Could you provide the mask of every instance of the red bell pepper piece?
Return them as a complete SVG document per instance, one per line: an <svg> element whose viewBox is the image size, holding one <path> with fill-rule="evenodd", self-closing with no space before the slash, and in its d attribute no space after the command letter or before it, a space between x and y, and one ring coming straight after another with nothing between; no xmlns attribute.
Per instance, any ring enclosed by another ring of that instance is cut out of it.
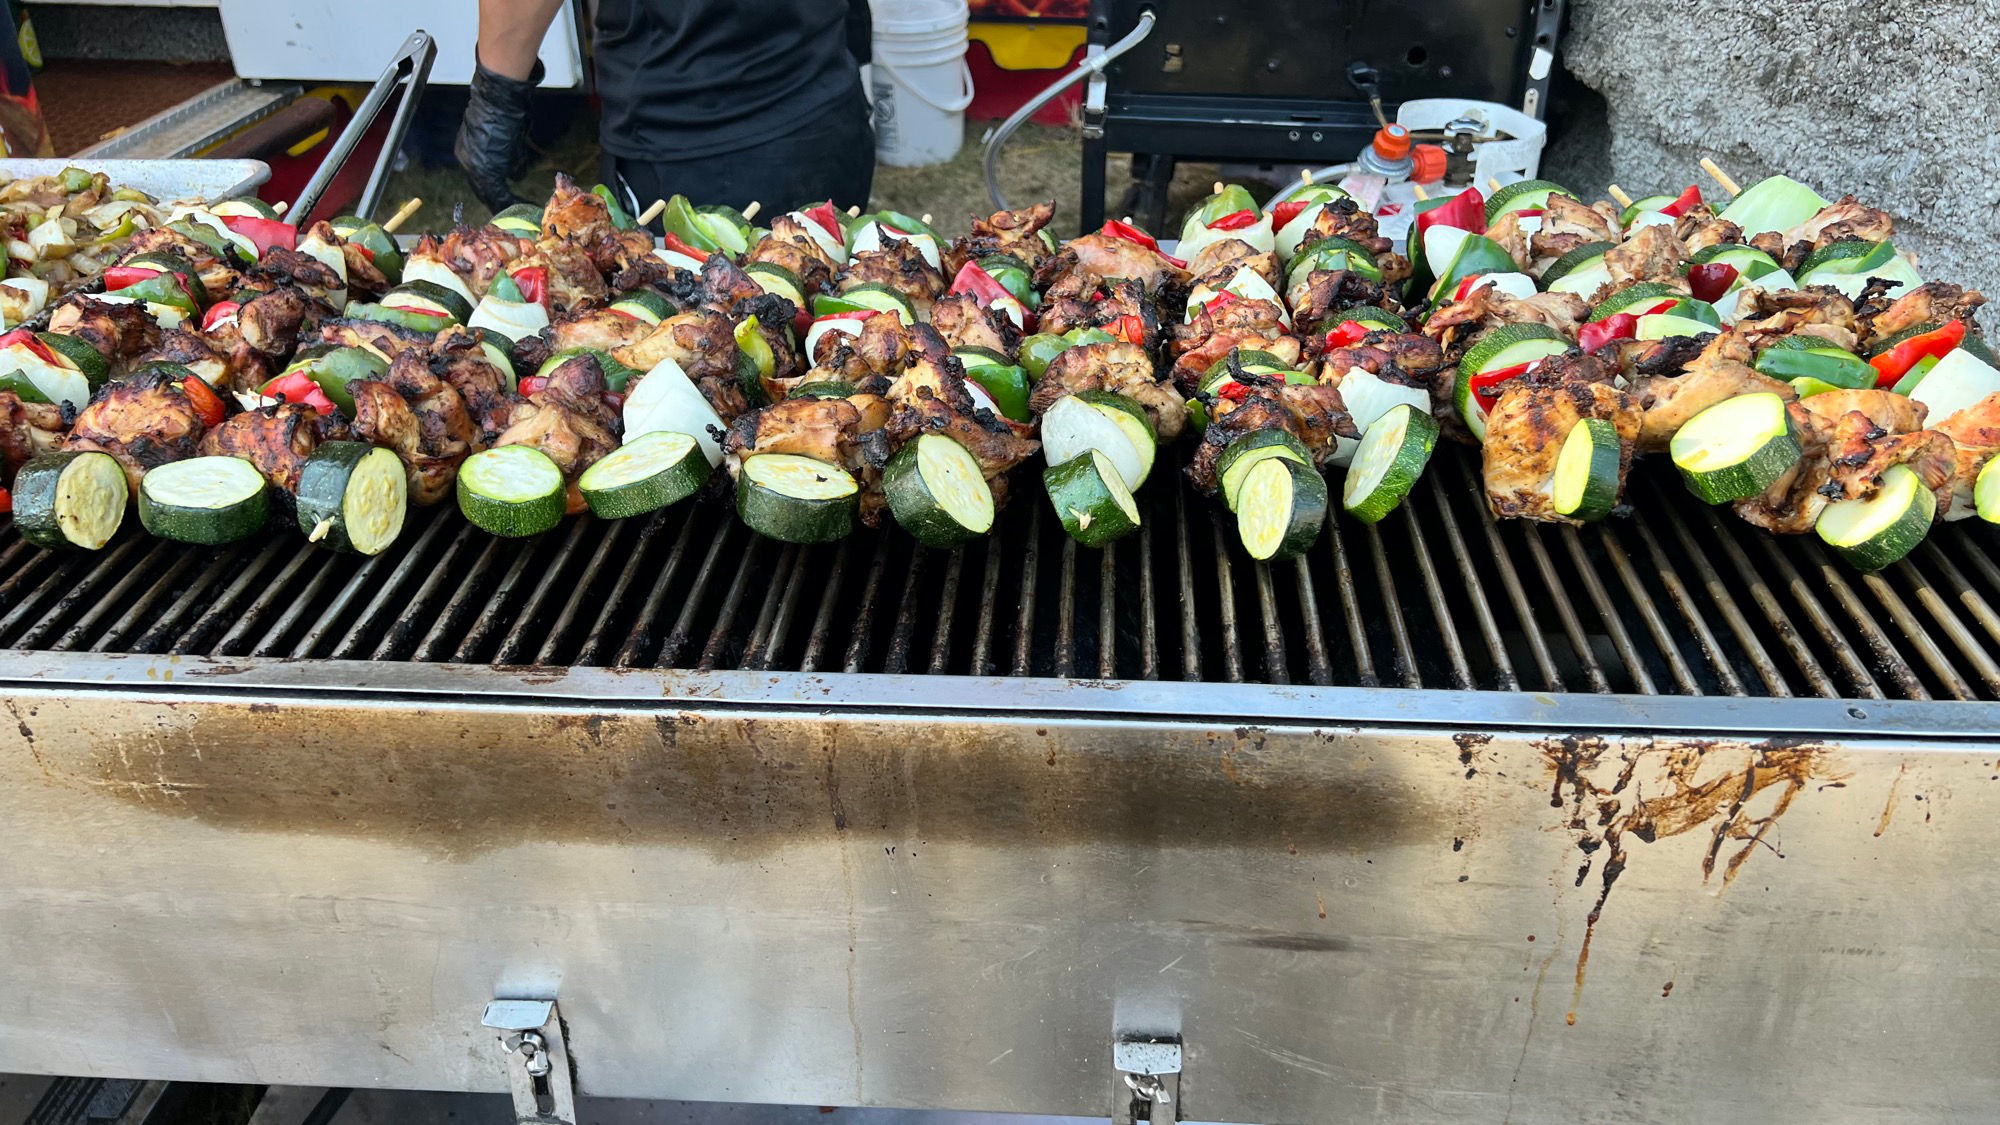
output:
<svg viewBox="0 0 2000 1125"><path fill-rule="evenodd" d="M1239 381L1231 380L1215 389L1214 394L1217 398L1239 403L1245 400L1251 392L1252 388Z"/></svg>
<svg viewBox="0 0 2000 1125"><path fill-rule="evenodd" d="M1329 351L1357 344L1367 336L1376 327L1357 320L1348 320L1341 323L1327 333L1323 351Z"/></svg>
<svg viewBox="0 0 2000 1125"><path fill-rule="evenodd" d="M212 428L221 424L224 418L225 410L223 401L205 381L198 376L181 380L178 385L189 400L206 427Z"/></svg>
<svg viewBox="0 0 2000 1125"><path fill-rule="evenodd" d="M1273 206L1272 213L1274 229L1281 229L1291 222L1314 202L1313 200L1292 200L1278 203Z"/></svg>
<svg viewBox="0 0 2000 1125"><path fill-rule="evenodd" d="M1218 310L1224 308L1240 299L1237 294L1228 290L1217 290L1197 309L1197 314L1211 310Z"/></svg>
<svg viewBox="0 0 2000 1125"><path fill-rule="evenodd" d="M518 381L518 393L523 397L531 397L545 389L549 381L548 377L531 376Z"/></svg>
<svg viewBox="0 0 2000 1125"><path fill-rule="evenodd" d="M1705 263L1690 266L1688 276L1691 293L1696 299L1711 303L1725 295L1740 274L1736 266L1725 263Z"/></svg>
<svg viewBox="0 0 2000 1125"><path fill-rule="evenodd" d="M163 271L155 267L140 265L118 265L107 268L103 273L105 292L114 293L151 278L160 275Z"/></svg>
<svg viewBox="0 0 2000 1125"><path fill-rule="evenodd" d="M1490 411L1497 404L1498 395L1487 392L1498 386L1529 371L1538 361L1532 361L1470 376L1469 384L1475 398L1483 409Z"/></svg>
<svg viewBox="0 0 2000 1125"><path fill-rule="evenodd" d="M1006 288L975 262L966 262L955 276L949 291L953 294L972 294L981 308L989 306L998 299L1012 296Z"/></svg>
<svg viewBox="0 0 2000 1125"><path fill-rule="evenodd" d="M1584 324L1579 330L1578 339L1579 345L1584 352L1592 354L1612 341L1635 338L1639 316L1628 313L1618 313L1601 320Z"/></svg>
<svg viewBox="0 0 2000 1125"><path fill-rule="evenodd" d="M224 301L211 306L202 319L201 328L204 332L214 331L225 323L236 319L242 305L236 301Z"/></svg>
<svg viewBox="0 0 2000 1125"><path fill-rule="evenodd" d="M1154 238L1138 228L1118 220L1107 220L1099 233L1135 244L1159 254L1163 258L1178 268L1186 268L1186 261L1167 255L1159 249L1158 243Z"/></svg>
<svg viewBox="0 0 2000 1125"><path fill-rule="evenodd" d="M1255 225L1259 219L1255 210L1247 208L1223 216L1207 224L1209 229L1223 231L1239 230Z"/></svg>
<svg viewBox="0 0 2000 1125"><path fill-rule="evenodd" d="M283 221L253 216L231 215L222 218L223 225L231 231L252 241L260 258L274 246L290 250L296 250L297 228Z"/></svg>
<svg viewBox="0 0 2000 1125"><path fill-rule="evenodd" d="M814 318L814 323L842 320L864 321L878 314L879 310L866 309L831 313Z"/></svg>
<svg viewBox="0 0 2000 1125"><path fill-rule="evenodd" d="M803 215L820 226L837 241L845 243L845 236L837 214L830 200L820 205L804 210ZM696 252L695 257L705 259L705 255Z"/></svg>
<svg viewBox="0 0 2000 1125"><path fill-rule="evenodd" d="M1143 320L1133 313L1119 316L1108 329L1109 333L1134 345L1143 347L1145 330Z"/></svg>
<svg viewBox="0 0 2000 1125"><path fill-rule="evenodd" d="M0 486L0 514L6 514L11 513L12 507L11 494L8 489Z"/></svg>
<svg viewBox="0 0 2000 1125"><path fill-rule="evenodd" d="M662 243L665 248L687 256L698 262L705 262L708 256L708 252L695 248L669 231L662 235ZM834 235L838 237L837 230Z"/></svg>
<svg viewBox="0 0 2000 1125"><path fill-rule="evenodd" d="M548 272L546 267L532 266L513 272L510 276L526 301L548 306Z"/></svg>
<svg viewBox="0 0 2000 1125"><path fill-rule="evenodd" d="M1678 217L1695 207L1703 204L1703 197L1697 185L1690 185L1671 203L1661 208L1660 213L1674 217Z"/></svg>
<svg viewBox="0 0 2000 1125"><path fill-rule="evenodd" d="M1440 226L1462 229L1474 234L1482 234L1486 232L1484 198L1476 188L1468 188L1447 202L1417 214L1415 220L1419 241L1430 228Z"/></svg>
<svg viewBox="0 0 2000 1125"><path fill-rule="evenodd" d="M1891 387L1923 359L1933 357L1941 358L1961 344L1966 336L1966 326L1963 321L1953 320L1934 330L1916 335L1902 341L1886 352L1873 358L1869 362L1878 372L1877 387L1882 388Z"/></svg>
<svg viewBox="0 0 2000 1125"><path fill-rule="evenodd" d="M297 402L311 407L322 414L331 414L334 410L333 400L328 397L311 376L302 371L295 371L288 375L283 375L264 385L263 397L277 399L282 402Z"/></svg>
<svg viewBox="0 0 2000 1125"><path fill-rule="evenodd" d="M18 345L23 346L40 359L53 365L62 366L48 347L41 342L32 330L21 328L0 335L0 349Z"/></svg>

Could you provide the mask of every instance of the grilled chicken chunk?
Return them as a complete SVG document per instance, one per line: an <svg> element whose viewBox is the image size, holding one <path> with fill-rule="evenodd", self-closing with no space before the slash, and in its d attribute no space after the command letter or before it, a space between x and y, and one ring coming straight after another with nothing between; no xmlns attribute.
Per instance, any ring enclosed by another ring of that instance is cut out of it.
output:
<svg viewBox="0 0 2000 1125"><path fill-rule="evenodd" d="M93 450L110 454L125 467L132 494L136 496L142 475L152 467L194 456L205 427L193 404L177 384L170 369L158 368L102 386L79 414L61 448L68 451Z"/></svg>
<svg viewBox="0 0 2000 1125"><path fill-rule="evenodd" d="M1161 443L1171 442L1182 430L1186 413L1185 399L1173 389L1171 380L1155 380L1153 362L1143 349L1124 341L1076 346L1063 351L1052 361L1030 395L1029 408L1036 416L1046 411L1057 399L1082 391L1101 390L1122 394L1134 400L1148 412Z"/></svg>
<svg viewBox="0 0 2000 1125"><path fill-rule="evenodd" d="M1127 240L1096 232L1069 241L1038 266L1034 279L1048 297L1087 296L1105 279L1122 278L1136 282L1149 294L1158 293L1166 284L1186 282L1187 274L1157 252Z"/></svg>
<svg viewBox="0 0 2000 1125"><path fill-rule="evenodd" d="M1675 235L1689 253L1714 245L1739 244L1743 242L1741 226L1717 216L1706 204L1691 208L1676 219L1673 229Z"/></svg>
<svg viewBox="0 0 2000 1125"><path fill-rule="evenodd" d="M1138 318L1141 346L1149 348L1159 342L1162 326L1157 303L1139 282L1126 279L1106 279L1089 288L1064 296L1050 295L1038 313L1038 332L1060 334L1080 329L1101 328L1114 325L1127 315Z"/></svg>
<svg viewBox="0 0 2000 1125"><path fill-rule="evenodd" d="M1857 409L1840 418L1827 437L1829 479L1820 491L1834 500L1867 498L1879 489L1881 475L1895 465L1908 465L1937 496L1941 508L1950 505L1956 452L1952 439L1932 429L1899 434L1891 432Z"/></svg>
<svg viewBox="0 0 2000 1125"><path fill-rule="evenodd" d="M1209 369L1232 352L1241 349L1268 352L1288 366L1296 366L1300 361L1301 345L1297 338L1287 335L1272 337L1253 329L1234 328L1219 330L1177 357L1171 372L1172 383L1188 396L1193 394Z"/></svg>
<svg viewBox="0 0 2000 1125"><path fill-rule="evenodd" d="M953 348L982 347L1012 358L1017 353L1022 337L1021 330L1009 316L995 309L981 307L971 294L952 294L940 298L931 306L930 323Z"/></svg>
<svg viewBox="0 0 2000 1125"><path fill-rule="evenodd" d="M925 319L933 302L946 291L946 280L938 269L931 266L916 243L910 240L888 239L880 250L855 254L841 271L837 285L838 291L844 293L863 285L884 285L905 297L911 304L918 318Z"/></svg>
<svg viewBox="0 0 2000 1125"><path fill-rule="evenodd" d="M28 460L59 448L66 435L67 427L63 408L57 405L25 402L10 391L0 391L0 482L11 483L16 470Z"/></svg>
<svg viewBox="0 0 2000 1125"><path fill-rule="evenodd" d="M1620 225L1616 210L1608 204L1589 205L1567 195L1558 193L1548 196L1539 228L1529 237L1528 244L1531 271L1538 276L1556 259L1587 243L1605 241L1616 242L1619 238Z"/></svg>
<svg viewBox="0 0 2000 1125"><path fill-rule="evenodd" d="M1970 323L1976 310L1987 302L1982 292L1942 282L1928 282L1907 291L1892 301L1885 298L1870 300L1856 311L1855 320L1866 341L1870 344L1923 324L1960 320Z"/></svg>
<svg viewBox="0 0 2000 1125"><path fill-rule="evenodd" d="M275 246L265 250L256 264L245 270L245 281L254 288L271 289L288 286L299 289L309 296L337 305L344 301L346 283L332 267L318 259L297 251ZM333 237L329 226L324 233L329 239ZM315 224L315 230L326 224Z"/></svg>
<svg viewBox="0 0 2000 1125"><path fill-rule="evenodd" d="M451 491L460 462L484 445L468 414L463 400L454 388L431 372L428 354L409 350L396 356L383 380L357 380L347 385L356 402L355 437L393 450L403 459L409 474L411 503L421 506L436 504Z"/></svg>
<svg viewBox="0 0 2000 1125"><path fill-rule="evenodd" d="M975 261L993 254L1012 255L1033 270L1053 252L1041 233L1053 216L1055 204L1051 201L1012 211L999 211L986 218L973 218L969 234L953 242L943 256L947 274L953 275L968 261Z"/></svg>
<svg viewBox="0 0 2000 1125"><path fill-rule="evenodd" d="M1290 287L1286 295L1290 305L1294 329L1305 343L1306 355L1316 355L1324 346L1324 335L1348 317L1349 310L1364 306L1387 307L1395 302L1387 298L1387 290L1384 284L1348 270L1315 270L1306 275L1302 284Z"/></svg>
<svg viewBox="0 0 2000 1125"><path fill-rule="evenodd" d="M186 367L214 387L241 386L236 365L232 363L232 357L219 350L207 335L185 328L178 328L162 333L159 345L133 360L135 369L152 362L170 362ZM245 353L255 354L244 348Z"/></svg>
<svg viewBox="0 0 2000 1125"><path fill-rule="evenodd" d="M665 359L673 359L690 378L698 381L707 376L735 377L737 353L733 326L728 317L708 309L696 309L666 318L635 341L612 350L613 358L640 372L648 371Z"/></svg>
<svg viewBox="0 0 2000 1125"><path fill-rule="evenodd" d="M1605 252L1603 263L1610 276L1609 286L1613 291L1641 281L1667 283L1685 291L1686 249L1669 227L1655 225L1640 228L1616 246Z"/></svg>
<svg viewBox="0 0 2000 1125"><path fill-rule="evenodd" d="M1171 374L1174 383L1186 394L1194 393L1207 367L1237 346L1273 352L1294 363L1299 352L1298 342L1290 337L1290 323L1282 308L1273 301L1236 299L1215 302L1202 309L1192 321L1175 326L1167 354L1175 359Z"/></svg>
<svg viewBox="0 0 2000 1125"><path fill-rule="evenodd" d="M1759 288L1751 291L1739 302L1735 334L1743 337L1757 351L1783 336L1793 334L1815 336L1843 349L1854 350L1857 342L1857 324L1853 302L1839 292L1826 287L1814 287L1806 290L1772 291Z"/></svg>
<svg viewBox="0 0 2000 1125"><path fill-rule="evenodd" d="M607 202L593 192L582 187L566 174L558 173L552 194L543 211L539 244L543 249L557 242L581 251L600 273L614 273L631 261L652 256L654 244L650 234L636 229L620 230L613 224Z"/></svg>
<svg viewBox="0 0 2000 1125"><path fill-rule="evenodd" d="M1040 443L1028 435L1025 427L1017 426L984 410L972 410L961 384L956 393L940 396L927 387L918 389L913 395L896 402L884 430L893 449L925 433L940 433L951 437L972 454L993 494L995 506L1004 506L1007 496L1007 473L1040 450Z"/></svg>
<svg viewBox="0 0 2000 1125"><path fill-rule="evenodd" d="M559 314L608 300L609 292L598 268L585 250L569 242L545 239L534 244L509 268L516 271L531 268L540 268L546 271L548 297L551 308Z"/></svg>
<svg viewBox="0 0 2000 1125"><path fill-rule="evenodd" d="M342 317L325 321L319 325L318 333L321 341L343 347L358 347L375 352L391 361L407 351L428 355L434 337L430 334L383 322Z"/></svg>
<svg viewBox="0 0 2000 1125"><path fill-rule="evenodd" d="M863 385L875 378L892 378L907 365L910 354L910 338L897 313L874 315L863 321L859 334L828 333L817 343L811 369L801 378L803 382L833 380Z"/></svg>
<svg viewBox="0 0 2000 1125"><path fill-rule="evenodd" d="M568 485L568 513L574 515L588 507L576 485L579 475L618 446L623 423L617 411L604 399L607 389L602 370L595 356L584 354L565 361L550 373L546 386L523 402L515 404L509 427L494 441L494 446L531 445L549 456L563 472Z"/></svg>
<svg viewBox="0 0 2000 1125"><path fill-rule="evenodd" d="M1621 492L1641 426L1641 409L1633 396L1603 383L1564 379L1547 381L1531 376L1508 385L1489 414L1483 452L1484 482L1488 503L1496 517L1574 523L1553 509L1553 486L1556 463L1566 438L1581 419L1594 418L1611 422L1620 439L1619 487Z"/></svg>
<svg viewBox="0 0 2000 1125"><path fill-rule="evenodd" d="M1934 428L1952 441L1954 450L1950 508L1940 514L1945 518L1956 519L1974 514L1972 490L1978 474L1988 461L2000 453L2000 392L1996 392L1936 423Z"/></svg>
<svg viewBox="0 0 2000 1125"><path fill-rule="evenodd" d="M454 326L440 332L433 346L432 370L457 391L475 428L480 432L481 444L490 444L510 422L513 405L510 393L510 376L485 355L476 333L459 326Z"/></svg>
<svg viewBox="0 0 2000 1125"><path fill-rule="evenodd" d="M141 305L100 300L88 295L75 295L63 300L51 313L48 331L74 337L88 344L104 357L114 378L120 378L137 367L136 358L158 346L161 332L157 324Z"/></svg>
<svg viewBox="0 0 2000 1125"><path fill-rule="evenodd" d="M1783 243L1788 247L1803 243L1812 249L1835 242L1857 239L1872 242L1891 240L1894 228L1893 219L1884 211L1862 205L1850 193L1822 209L1804 222L1785 233Z"/></svg>
<svg viewBox="0 0 2000 1125"><path fill-rule="evenodd" d="M1775 534L1803 534L1811 531L1827 505L1837 499L1873 492L1875 479L1900 457L1922 459L1919 475L1942 473L1950 478L1941 484L1941 500L1957 486L1955 467L1945 455L1946 447L1926 438L1876 449L1871 445L1893 436L1918 434L1925 419L1925 406L1889 391L1864 389L1828 392L1795 401L1787 406L1803 453L1801 460L1763 493L1731 505L1740 518ZM1833 442L1843 441L1851 464L1836 467Z"/></svg>
<svg viewBox="0 0 2000 1125"><path fill-rule="evenodd" d="M1332 202L1318 212L1311 227L1301 240L1301 249L1308 248L1312 243L1330 238L1341 238L1361 245L1379 258L1393 250L1393 241L1381 236L1376 217L1350 198L1342 198Z"/></svg>
<svg viewBox="0 0 2000 1125"><path fill-rule="evenodd" d="M886 503L881 486L881 472L893 451L884 429L895 407L885 398L863 392L844 399L797 398L783 400L762 409L739 416L731 425L724 441L725 463L733 478L740 472L742 460L752 455L770 453L800 454L852 472L861 488L859 516L868 527L878 526Z"/></svg>
<svg viewBox="0 0 2000 1125"><path fill-rule="evenodd" d="M245 344L272 360L289 355L305 337L316 331L320 322L336 315L330 306L291 286L282 286L261 292L241 303L236 318L236 328Z"/></svg>
<svg viewBox="0 0 2000 1125"><path fill-rule="evenodd" d="M197 450L202 456L233 456L253 463L268 481L288 494L295 493L306 461L322 442L345 435L337 415L322 416L312 407L300 404L278 403L234 415L203 435Z"/></svg>
<svg viewBox="0 0 2000 1125"><path fill-rule="evenodd" d="M547 343L548 354L575 348L591 348L610 352L624 348L644 338L654 330L654 326L626 314L606 308L584 308L559 315L540 335Z"/></svg>
<svg viewBox="0 0 2000 1125"><path fill-rule="evenodd" d="M804 294L807 298L830 287L833 274L833 264L825 253L797 221L785 214L772 219L772 234L762 239L749 251L746 262L765 262L784 268L799 279Z"/></svg>
<svg viewBox="0 0 2000 1125"><path fill-rule="evenodd" d="M1665 451L1673 434L1695 414L1725 399L1742 394L1769 391L1791 401L1798 397L1791 384L1765 376L1747 365L1747 343L1739 333L1724 332L1678 376L1656 375L1639 378L1630 389L1644 413L1638 448L1643 452Z"/></svg>
<svg viewBox="0 0 2000 1125"><path fill-rule="evenodd" d="M475 297L484 297L494 280L525 252L527 247L522 239L499 228L488 225L477 227L458 225L436 247L437 257L459 277L464 280Z"/></svg>
<svg viewBox="0 0 2000 1125"><path fill-rule="evenodd" d="M161 225L145 228L134 233L119 256L126 261L141 254L170 254L185 261L211 297L217 299L235 289L242 276L234 266L218 257L208 246L168 226Z"/></svg>
<svg viewBox="0 0 2000 1125"><path fill-rule="evenodd" d="M1279 429L1294 436L1311 451L1317 464L1323 465L1333 457L1339 437L1356 438L1360 436L1336 387L1329 384L1288 384L1266 376L1238 372L1237 381L1245 390L1240 394L1206 400L1211 417L1201 443L1185 472L1189 481L1206 494L1213 494L1218 486L1216 463L1224 448L1244 434L1263 429Z"/></svg>
<svg viewBox="0 0 2000 1125"><path fill-rule="evenodd" d="M1589 306L1579 295L1544 291L1528 298L1515 298L1486 286L1473 291L1463 299L1446 304L1430 316L1423 325L1423 334L1439 342L1453 358L1486 331L1505 324L1524 323L1544 324L1572 337L1589 314Z"/></svg>
<svg viewBox="0 0 2000 1125"><path fill-rule="evenodd" d="M1281 283L1281 271L1275 254L1257 249L1246 241L1236 238L1221 238L1203 245L1189 261L1188 273L1196 281L1190 292L1191 299L1210 289L1220 288L1246 265L1276 289Z"/></svg>

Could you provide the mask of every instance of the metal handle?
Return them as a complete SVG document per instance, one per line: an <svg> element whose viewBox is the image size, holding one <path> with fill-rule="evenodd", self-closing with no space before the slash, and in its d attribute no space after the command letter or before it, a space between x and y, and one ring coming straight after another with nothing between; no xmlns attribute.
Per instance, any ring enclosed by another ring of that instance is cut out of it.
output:
<svg viewBox="0 0 2000 1125"><path fill-rule="evenodd" d="M339 174L397 86L405 86L404 93L354 212L366 219L380 201L389 168L402 142L423 93L437 52L435 40L421 29L412 32L397 51L296 200L288 213L289 222L302 227L310 224L313 211L334 178Z"/></svg>

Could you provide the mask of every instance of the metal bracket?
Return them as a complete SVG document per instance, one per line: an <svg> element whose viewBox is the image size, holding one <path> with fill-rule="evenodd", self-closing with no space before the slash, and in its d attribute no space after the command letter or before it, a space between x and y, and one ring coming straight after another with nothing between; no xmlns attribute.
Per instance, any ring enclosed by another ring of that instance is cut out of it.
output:
<svg viewBox="0 0 2000 1125"><path fill-rule="evenodd" d="M559 1014L554 1001L497 999L488 1004L482 1018L482 1026L504 1033L498 1038L506 1054L506 1069L516 1125L578 1125L568 1057Z"/></svg>
<svg viewBox="0 0 2000 1125"><path fill-rule="evenodd" d="M1180 1119L1179 1082L1183 1064L1183 1050L1180 1040L1132 1037L1118 1040L1113 1045L1113 1064L1117 1075L1114 1085L1113 1125L1134 1125L1141 1120L1154 1125L1174 1125Z"/></svg>
<svg viewBox="0 0 2000 1125"><path fill-rule="evenodd" d="M1522 106L1522 112L1538 119L1543 119L1565 6L1564 0L1531 0L1533 32L1529 47L1530 57Z"/></svg>

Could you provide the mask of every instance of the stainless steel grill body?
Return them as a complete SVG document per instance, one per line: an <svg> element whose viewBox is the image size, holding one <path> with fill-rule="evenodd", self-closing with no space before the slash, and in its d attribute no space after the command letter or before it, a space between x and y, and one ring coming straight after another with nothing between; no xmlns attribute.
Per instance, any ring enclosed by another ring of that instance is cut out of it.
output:
<svg viewBox="0 0 2000 1125"><path fill-rule="evenodd" d="M585 1093L1105 1113L1115 1031L1179 1032L1189 1044L1184 1113L1219 1120L1598 1121L1935 1119L2000 1113L1990 992L2000 815L2000 712L1993 699L2000 591L1987 529L1955 525L1881 577L1845 571L1811 541L1774 541L1690 505L1657 478L1634 488L1647 519L1584 532L1491 523L1464 464L1445 457L1410 507L1376 531L1341 519L1304 564L1250 567L1205 503L1163 486L1147 493L1148 531L1102 554L1073 548L1035 504L1017 504L993 542L931 554L892 534L807 550L756 541L712 502L618 527L576 521L534 544L497 543L448 514L418 523L397 553L358 563L282 538L209 552L125 539L98 558L52 558L0 538L1 811L20 842L1 907L1 1068L222 1080L501 1089L503 1075L477 1014L497 994L559 996Z"/></svg>

